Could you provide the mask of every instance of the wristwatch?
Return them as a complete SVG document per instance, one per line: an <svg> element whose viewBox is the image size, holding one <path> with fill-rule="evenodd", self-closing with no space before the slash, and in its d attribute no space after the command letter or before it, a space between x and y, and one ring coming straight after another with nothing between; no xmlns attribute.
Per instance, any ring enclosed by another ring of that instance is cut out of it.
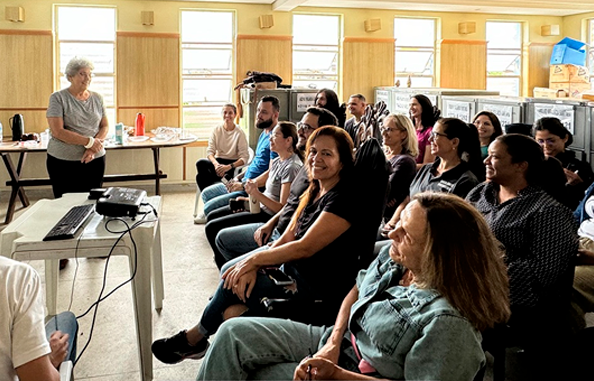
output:
<svg viewBox="0 0 594 381"><path fill-rule="evenodd" d="M231 169L234 169L235 167L234 163L230 163Z"/></svg>

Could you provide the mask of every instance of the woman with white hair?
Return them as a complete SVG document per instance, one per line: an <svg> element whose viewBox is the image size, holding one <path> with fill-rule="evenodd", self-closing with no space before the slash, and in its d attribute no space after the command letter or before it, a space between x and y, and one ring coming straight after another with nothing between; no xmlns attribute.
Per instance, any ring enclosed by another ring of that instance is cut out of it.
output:
<svg viewBox="0 0 594 381"><path fill-rule="evenodd" d="M51 95L46 115L51 133L51 137L48 143L46 164L54 195L57 198L68 192L87 192L93 188L101 187L105 166L105 151L103 143L108 131L108 122L102 96L87 89L92 81L94 64L86 58L75 57L70 60L65 69L65 76L71 84L68 88L56 92Z"/></svg>

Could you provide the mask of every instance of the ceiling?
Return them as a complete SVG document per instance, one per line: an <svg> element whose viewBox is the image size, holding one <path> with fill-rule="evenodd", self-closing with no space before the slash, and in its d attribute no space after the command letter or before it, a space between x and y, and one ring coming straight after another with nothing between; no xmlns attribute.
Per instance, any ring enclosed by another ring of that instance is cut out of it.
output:
<svg viewBox="0 0 594 381"><path fill-rule="evenodd" d="M318 7L384 9L444 12L477 13L484 13L530 15L566 16L594 11L594 0L524 0L520 2L516 0L184 0L196 2L228 2L262 4L271 4L272 10L279 11L290 11L299 6Z"/></svg>

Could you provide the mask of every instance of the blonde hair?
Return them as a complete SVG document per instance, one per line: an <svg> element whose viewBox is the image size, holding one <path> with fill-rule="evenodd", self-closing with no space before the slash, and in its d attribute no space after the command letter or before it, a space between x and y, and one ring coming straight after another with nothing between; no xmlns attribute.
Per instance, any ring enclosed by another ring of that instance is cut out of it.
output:
<svg viewBox="0 0 594 381"><path fill-rule="evenodd" d="M419 193L412 198L425 210L427 218L427 238L420 273L415 275L419 287L435 289L477 329L481 331L507 321L510 315L508 274L503 259L504 255L500 244L496 239L482 215L472 206L458 196L442 193Z"/></svg>
<svg viewBox="0 0 594 381"><path fill-rule="evenodd" d="M393 123L396 128L402 131L406 131L407 135L405 139L402 142L402 153L408 154L414 158L418 156L419 152L418 145L418 141L415 129L413 124L409 117L403 114L391 114L384 119L389 123Z"/></svg>

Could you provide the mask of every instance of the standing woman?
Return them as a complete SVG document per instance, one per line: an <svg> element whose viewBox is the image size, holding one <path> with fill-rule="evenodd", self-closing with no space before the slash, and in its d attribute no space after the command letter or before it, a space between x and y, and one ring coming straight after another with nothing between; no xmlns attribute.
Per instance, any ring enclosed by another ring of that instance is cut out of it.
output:
<svg viewBox="0 0 594 381"><path fill-rule="evenodd" d="M488 150L489 144L499 136L503 135L501 124L497 116L493 113L489 111L481 111L475 115L472 122L477 129L480 142L481 156L484 161L488 155Z"/></svg>
<svg viewBox="0 0 594 381"><path fill-rule="evenodd" d="M336 94L333 90L324 88L316 93L315 100L315 106L326 109L334 114L338 120L338 126L344 128L346 117L346 105L344 104L341 105Z"/></svg>
<svg viewBox="0 0 594 381"><path fill-rule="evenodd" d="M91 189L101 187L105 168L105 150L102 143L108 132L108 122L102 96L88 89L92 79L94 66L92 62L85 58L75 57L67 64L65 71L66 77L71 84L68 88L53 93L50 97L48 109L46 114L51 133L47 149L47 168L54 195L57 199L67 192L87 192Z"/></svg>
<svg viewBox="0 0 594 381"><path fill-rule="evenodd" d="M429 137L435 122L439 119L441 112L437 107L433 106L429 98L421 94L417 94L411 98L409 105L409 115L415 127L417 136L419 152L418 156L416 157L417 169L419 169L425 164L432 163L435 159L435 155L429 150L427 148L430 144Z"/></svg>
<svg viewBox="0 0 594 381"><path fill-rule="evenodd" d="M197 185L201 191L224 177L229 181L234 177L234 168L247 164L249 157L247 139L244 132L233 122L237 114L237 107L233 104L229 103L224 105L222 111L223 123L214 129L209 139L207 151L207 158L198 160L196 164L197 173L196 178Z"/></svg>

